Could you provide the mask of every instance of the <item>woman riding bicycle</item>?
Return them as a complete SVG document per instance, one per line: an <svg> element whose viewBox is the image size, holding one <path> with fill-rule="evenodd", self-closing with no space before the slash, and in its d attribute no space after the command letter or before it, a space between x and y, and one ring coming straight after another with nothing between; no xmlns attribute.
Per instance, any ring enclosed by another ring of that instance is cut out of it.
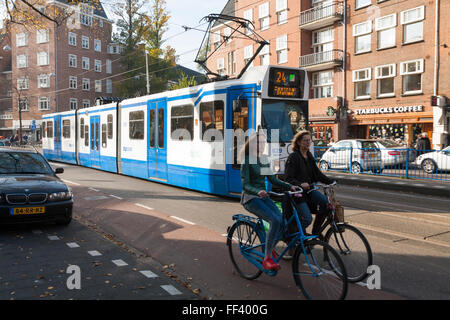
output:
<svg viewBox="0 0 450 320"><path fill-rule="evenodd" d="M266 144L266 136L261 133L253 133L245 144L241 154L241 169L242 191L241 203L245 209L254 214L260 218L269 222L270 226L267 236L265 251L265 257L262 264L263 268L270 270L279 270L281 266L272 259L272 252L278 238L280 238L283 231L283 218L282 214L274 202L270 199L266 190L265 177L272 184L280 187L286 190L290 190L294 191L299 189L298 187L282 181L276 178L270 168L268 157L263 154Z"/></svg>
<svg viewBox="0 0 450 320"><path fill-rule="evenodd" d="M333 181L322 173L317 166L314 158L309 150L312 140L310 131L299 131L294 137L292 141L292 148L294 152L290 154L287 160L285 168L285 180L291 184L301 186L303 190L308 191L313 183L319 181L326 184L331 184ZM309 204L315 208L319 205L319 210L313 225L312 234L317 234L328 213L328 203L327 199L321 192L314 190L305 195L307 201L297 202L296 207L298 212L301 213L301 220L302 226L305 230L312 222L312 216Z"/></svg>

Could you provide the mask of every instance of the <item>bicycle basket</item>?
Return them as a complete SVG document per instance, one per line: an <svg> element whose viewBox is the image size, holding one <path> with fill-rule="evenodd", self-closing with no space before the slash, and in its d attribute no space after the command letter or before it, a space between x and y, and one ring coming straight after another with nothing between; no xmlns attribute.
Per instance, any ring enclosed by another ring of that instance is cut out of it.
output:
<svg viewBox="0 0 450 320"><path fill-rule="evenodd" d="M344 221L344 208L337 200L335 210L335 220L339 223L343 223Z"/></svg>

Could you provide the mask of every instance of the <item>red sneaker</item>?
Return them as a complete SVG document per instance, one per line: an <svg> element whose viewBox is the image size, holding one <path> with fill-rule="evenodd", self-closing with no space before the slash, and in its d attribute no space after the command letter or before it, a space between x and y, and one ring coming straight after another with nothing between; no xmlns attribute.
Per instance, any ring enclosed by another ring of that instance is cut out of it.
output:
<svg viewBox="0 0 450 320"><path fill-rule="evenodd" d="M272 257L274 261L278 259L278 256L276 252L274 251L276 250L272 250Z"/></svg>
<svg viewBox="0 0 450 320"><path fill-rule="evenodd" d="M280 265L274 261L273 260L271 257L265 257L262 264L263 268L267 270L280 270Z"/></svg>

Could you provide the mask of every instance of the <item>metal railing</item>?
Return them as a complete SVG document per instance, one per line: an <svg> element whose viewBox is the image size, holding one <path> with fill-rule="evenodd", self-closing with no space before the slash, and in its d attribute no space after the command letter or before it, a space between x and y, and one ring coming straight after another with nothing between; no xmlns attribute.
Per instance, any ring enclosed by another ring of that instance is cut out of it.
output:
<svg viewBox="0 0 450 320"><path fill-rule="evenodd" d="M365 174L389 176L405 178L450 181L450 147L440 150L419 150L411 148L403 148L371 149L363 148L359 149L355 148L338 148L322 147L314 146L314 156L319 167L323 171L335 171L346 172L356 174Z"/></svg>
<svg viewBox="0 0 450 320"><path fill-rule="evenodd" d="M304 67L314 65L331 62L342 63L343 59L343 51L338 49L335 49L327 51L301 56L300 57L299 67Z"/></svg>
<svg viewBox="0 0 450 320"><path fill-rule="evenodd" d="M318 21L326 18L335 16L342 17L343 13L343 3L339 2L334 2L327 5L314 7L305 11L301 12L299 16L300 20L299 24L300 26L308 24L312 22Z"/></svg>

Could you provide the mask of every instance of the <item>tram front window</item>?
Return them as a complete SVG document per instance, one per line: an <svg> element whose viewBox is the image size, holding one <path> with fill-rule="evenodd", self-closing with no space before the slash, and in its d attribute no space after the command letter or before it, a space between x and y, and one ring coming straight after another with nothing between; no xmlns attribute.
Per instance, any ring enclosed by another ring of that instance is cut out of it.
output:
<svg viewBox="0 0 450 320"><path fill-rule="evenodd" d="M279 130L279 142L284 142L286 143L291 142L294 136L298 131L306 129L306 116L300 102L282 101L264 101L262 108L262 123L263 129L267 130L267 137L269 142L278 142L275 132L271 130Z"/></svg>

